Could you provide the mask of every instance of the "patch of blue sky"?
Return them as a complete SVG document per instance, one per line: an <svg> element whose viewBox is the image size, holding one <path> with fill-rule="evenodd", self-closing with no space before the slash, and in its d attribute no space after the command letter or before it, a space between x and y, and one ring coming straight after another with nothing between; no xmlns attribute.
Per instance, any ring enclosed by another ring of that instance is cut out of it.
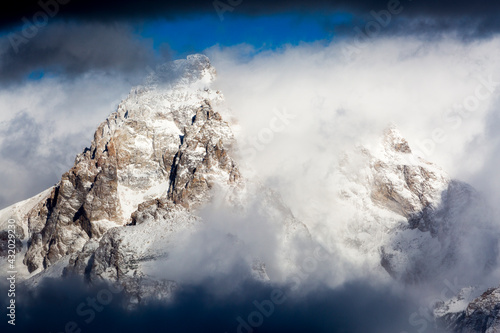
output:
<svg viewBox="0 0 500 333"><path fill-rule="evenodd" d="M138 34L144 38L153 39L155 50L159 50L162 46L167 45L175 58L183 57L188 54L200 52L215 45L222 47L228 47L245 43L252 46L257 50L272 50L288 45L321 41L330 42L334 37L332 26L339 25L349 25L354 17L350 14L342 13L324 15L320 13L290 13L261 16L255 16L239 15L234 12L224 12L224 21L221 21L214 11L213 15L195 15L172 20L157 20L145 23L137 30Z"/></svg>

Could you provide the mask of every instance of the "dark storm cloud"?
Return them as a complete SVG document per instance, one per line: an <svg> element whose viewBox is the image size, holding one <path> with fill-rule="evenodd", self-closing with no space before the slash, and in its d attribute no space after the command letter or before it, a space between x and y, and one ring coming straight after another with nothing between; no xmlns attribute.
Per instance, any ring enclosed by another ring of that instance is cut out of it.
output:
<svg viewBox="0 0 500 333"><path fill-rule="evenodd" d="M82 19L136 19L162 17L173 17L184 14L210 11L214 9L214 0L173 1L157 1L153 0L131 1L108 1L104 2L95 0L46 0L34 1L25 0L14 2L8 11L2 11L0 18L3 27L18 24L24 16L28 17L32 16L43 8L58 8L63 17ZM266 14L298 9L314 11L320 9L358 11L366 11L387 6L388 0L314 0L308 1L290 0L265 1L261 0L220 0L221 3L236 7L244 13ZM441 0L443 1L421 0L411 4L415 14L432 15L485 16L493 16L500 8L500 3L485 0L469 1ZM410 0L401 0L402 4L413 2Z"/></svg>
<svg viewBox="0 0 500 333"><path fill-rule="evenodd" d="M77 75L91 70L118 71L123 73L146 72L146 67L153 64L156 57L151 43L146 40L137 38L127 26L120 24L89 23L85 24L76 24L72 23L64 24L57 23L38 29L34 38L25 39L21 33L17 34L18 39L13 39L12 35L0 40L0 83L9 83L18 82L34 71L46 72L69 75Z"/></svg>
<svg viewBox="0 0 500 333"><path fill-rule="evenodd" d="M260 0L226 0L158 1L150 0L132 1L62 0L51 0L29 1L25 0L16 2L9 5L9 11L0 11L0 29L22 24L22 18L25 17L29 19L45 8L56 13L61 18L71 18L85 20L136 20L160 18L174 18L182 15L196 13L215 13L214 2L220 7L225 7L232 11L236 6L238 12L242 14L268 14L292 10L311 11L337 11L341 10L361 14L368 13L372 10L387 8L388 0L313 0L309 1L293 0L266 1ZM413 1L409 0L401 0L401 4L412 9L405 12L405 16L451 17L474 21L478 22L484 29L499 29L494 20L500 10L500 3L486 0L470 1L444 0L440 1L428 0Z"/></svg>
<svg viewBox="0 0 500 333"><path fill-rule="evenodd" d="M36 292L27 292L22 285L18 286L17 303L17 318L15 332L64 332L67 324L73 321L73 332L118 332L225 332L229 333L236 332L244 333L257 332L329 332L355 332L380 333L408 331L413 332L416 328L409 327L408 318L411 312L415 311L415 305L388 290L376 289L362 283L353 283L337 289L320 288L316 291L300 298L291 298L288 288L253 282L245 283L240 290L233 293L229 296L216 296L211 291L209 285L214 283L183 287L183 290L174 295L175 300L173 304L155 303L142 306L135 310L125 310L126 298L112 287L102 284L88 288L75 281L47 280L37 287ZM2 320L2 327L7 326L6 320ZM430 327L425 331L431 333Z"/></svg>

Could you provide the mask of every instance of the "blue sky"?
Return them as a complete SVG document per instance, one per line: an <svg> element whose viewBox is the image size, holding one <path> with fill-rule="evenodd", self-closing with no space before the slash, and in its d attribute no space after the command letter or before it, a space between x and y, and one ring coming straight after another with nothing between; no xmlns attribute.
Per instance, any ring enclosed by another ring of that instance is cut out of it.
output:
<svg viewBox="0 0 500 333"><path fill-rule="evenodd" d="M287 13L263 16L244 16L226 12L222 21L214 14L197 15L181 20L159 20L148 22L137 28L137 33L142 37L152 39L156 50L160 48L162 44L168 45L174 57L182 57L188 54L202 51L214 45L231 46L244 43L252 45L258 50L264 50L275 49L287 44L296 45L303 42L311 42L323 40L329 41L334 38L332 32L327 28L333 24L350 24L353 15L341 13L326 17L320 13L304 15L297 13Z"/></svg>
<svg viewBox="0 0 500 333"><path fill-rule="evenodd" d="M222 47L229 47L241 44L251 45L256 52L245 54L250 57L262 51L275 50L287 45L295 45L306 43L322 41L329 43L336 37L333 32L334 28L341 25L348 28L353 25L356 19L352 14L346 13L329 14L319 13L307 13L290 12L261 16L251 16L228 12L224 13L224 20L220 20L215 11L211 13L187 15L181 19L168 19L147 20L140 23L129 23L137 39L151 42L155 53L161 54L162 50L167 51L169 57L176 59L183 58L190 54L199 53L215 45ZM51 72L55 69L40 66L25 75L24 78L31 81L58 75L59 71Z"/></svg>

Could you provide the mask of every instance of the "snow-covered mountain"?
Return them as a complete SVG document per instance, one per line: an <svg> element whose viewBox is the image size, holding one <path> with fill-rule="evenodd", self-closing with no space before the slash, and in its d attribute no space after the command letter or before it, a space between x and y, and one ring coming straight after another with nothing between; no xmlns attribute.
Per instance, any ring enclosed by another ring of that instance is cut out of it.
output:
<svg viewBox="0 0 500 333"><path fill-rule="evenodd" d="M74 167L65 174L56 186L27 201L9 207L1 211L2 223L12 218L19 222L18 238L24 242L22 267L18 269L30 284L35 284L44 276L56 276L78 274L88 280L101 279L122 283L128 291L139 299L163 290L166 298L176 282L162 279L151 279L147 272L161 258L165 258L186 232L194 232L203 221L196 211L217 196L235 214L244 215L249 209L257 209L262 216L272 219L281 238L283 266L292 261L293 251L286 248L294 237L311 238L305 225L295 219L276 193L242 177L230 153L234 144L233 134L229 125L213 107L222 102L222 93L208 88L215 76L215 70L204 55L195 55L164 65L148 79L146 85L133 90L110 117L98 127L90 147L76 157ZM258 258L249 257L248 266L257 278L267 279L264 263ZM254 200L252 192L259 193L259 201Z"/></svg>
<svg viewBox="0 0 500 333"><path fill-rule="evenodd" d="M487 206L478 193L469 185L452 179L440 168L413 154L409 145L396 128L390 126L382 136L379 148L372 151L360 146L358 151L347 153L341 161L339 171L341 188L340 192L346 204L357 208L351 222L347 222L347 236L351 243L366 251L377 248L380 252L382 265L393 278L409 283L414 283L447 278L452 279L459 272L471 271L469 277L461 273L464 283L471 283L488 272L495 265L498 234L498 230L492 229ZM481 246L477 247L477 239L481 239Z"/></svg>
<svg viewBox="0 0 500 333"><path fill-rule="evenodd" d="M210 89L217 74L206 56L193 55L162 66L140 87L136 88L98 128L90 147L77 156L74 165L55 186L34 197L0 211L0 229L5 230L9 217L17 221L18 247L21 251L17 269L27 286L35 287L43 277L77 276L87 281L105 280L123 285L133 301L139 303L150 298L168 299L183 280L182 274L163 274L178 253L184 251L192 238L210 222L210 206L226 212L224 223L235 226L222 229L220 241L225 244L223 254L231 264L242 261L250 278L282 282L297 269L306 248L318 245L317 236L308 230L308 221L297 220L279 194L242 174L235 159L238 145L226 117L222 92ZM332 226L336 246L346 248L355 265L368 265L367 274L381 274L405 284L424 284L461 275L463 286L473 284L495 268L498 248L498 231L491 226L488 208L477 192L469 185L452 179L440 168L414 155L409 144L392 125L382 134L378 148L370 149L360 145L357 150L344 153L335 171L335 191L339 204L348 212L340 225ZM492 332L493 327L500 328L496 320L480 319L496 315L500 301L496 288L466 302L461 294L436 310L436 317L444 319L449 327L466 327L471 332ZM248 251L248 240L230 229L251 228L256 216L266 222L266 236L259 228L259 237L273 243L271 255L257 251ZM200 263L200 270L210 274L227 269L224 263L215 260L208 264ZM200 242L196 245L211 256L211 245ZM335 262L329 260L327 269L335 270ZM327 249L334 244L323 244Z"/></svg>

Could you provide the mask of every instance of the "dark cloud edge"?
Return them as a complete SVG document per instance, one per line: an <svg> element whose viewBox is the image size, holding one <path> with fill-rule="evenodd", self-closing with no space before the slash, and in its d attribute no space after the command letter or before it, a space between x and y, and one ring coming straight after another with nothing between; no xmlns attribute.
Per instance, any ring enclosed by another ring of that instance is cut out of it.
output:
<svg viewBox="0 0 500 333"><path fill-rule="evenodd" d="M170 1L157 2L153 0L129 1L65 0L21 0L9 4L9 10L0 11L0 31L23 24L23 18L32 19L41 13L47 13L52 17L75 19L83 21L145 20L161 18L172 19L194 14L211 13L217 16L217 8L235 13L247 15L259 15L280 13L292 11L306 13L350 12L360 16L389 7L392 1L397 1L409 9L403 14L408 17L423 16L434 18L447 17L491 22L500 11L500 3L484 0L480 0L472 2L463 0L459 1L447 0L440 1L424 0L349 0L311 0L306 2L298 0L280 0L274 1L252 0L214 0Z"/></svg>
<svg viewBox="0 0 500 333"><path fill-rule="evenodd" d="M386 288L374 287L367 282L356 281L335 289L319 286L301 296L293 297L289 286L275 285L253 281L243 281L237 291L221 295L213 292L217 288L217 279L194 285L186 285L174 295L173 303L155 302L139 306L132 310L126 308L127 296L112 286L104 283L88 286L77 280L46 278L35 290L26 289L21 285L16 293L16 327L7 324L6 315L0 326L3 332L114 332L138 332L146 330L157 332L269 332L340 332L388 332L417 331L408 322L409 315L419 309L412 302ZM4 299L1 304L5 314L7 303ZM3 281L0 290L4 293L7 287ZM432 332L432 324L428 323L428 332Z"/></svg>

